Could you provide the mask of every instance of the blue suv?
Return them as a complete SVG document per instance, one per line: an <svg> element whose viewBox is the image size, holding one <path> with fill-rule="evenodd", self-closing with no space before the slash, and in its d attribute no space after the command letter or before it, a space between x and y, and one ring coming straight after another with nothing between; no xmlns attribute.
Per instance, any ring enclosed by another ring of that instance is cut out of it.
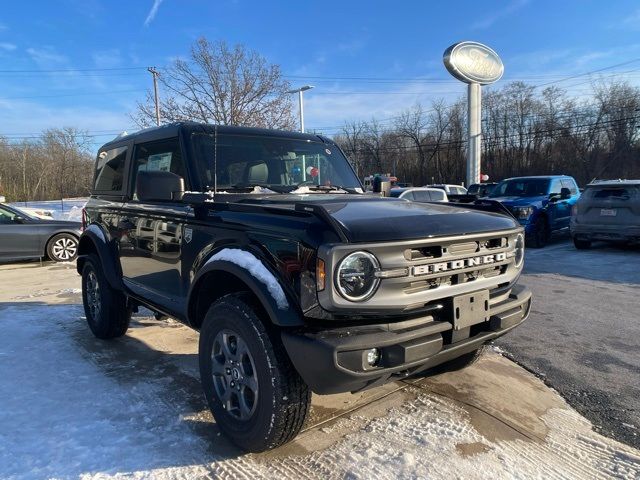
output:
<svg viewBox="0 0 640 480"><path fill-rule="evenodd" d="M526 244L531 247L538 248L544 247L549 239L552 232L569 227L572 207L577 201L580 195L578 187L574 179L570 176L558 175L546 176L517 177L502 180L488 197L503 204L525 228Z"/></svg>

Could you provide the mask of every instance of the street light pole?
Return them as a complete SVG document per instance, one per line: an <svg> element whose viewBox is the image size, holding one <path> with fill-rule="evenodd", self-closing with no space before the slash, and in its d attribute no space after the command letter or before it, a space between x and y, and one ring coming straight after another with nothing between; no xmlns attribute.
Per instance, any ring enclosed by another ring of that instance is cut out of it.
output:
<svg viewBox="0 0 640 480"><path fill-rule="evenodd" d="M299 113L300 129L301 133L305 133L304 120L304 113L303 96L303 92L311 89L315 86L306 85L299 88L288 91L287 93L298 93L299 105Z"/></svg>
<svg viewBox="0 0 640 480"><path fill-rule="evenodd" d="M153 80L154 93L155 109L156 125L159 126L160 124L159 95L158 94L157 77L159 76L159 72L153 67L148 67L147 70L152 74Z"/></svg>

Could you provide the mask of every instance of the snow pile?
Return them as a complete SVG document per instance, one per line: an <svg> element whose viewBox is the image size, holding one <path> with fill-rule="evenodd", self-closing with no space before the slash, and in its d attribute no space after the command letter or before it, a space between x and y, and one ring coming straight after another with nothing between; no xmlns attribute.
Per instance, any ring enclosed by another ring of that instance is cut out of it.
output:
<svg viewBox="0 0 640 480"><path fill-rule="evenodd" d="M284 292L280 284L270 271L265 267L261 261L252 254L244 250L226 248L212 256L207 262L207 264L214 261L227 261L233 263L246 270L255 278L266 286L269 292L276 302L279 309L287 309L289 305Z"/></svg>
<svg viewBox="0 0 640 480"><path fill-rule="evenodd" d="M294 190L289 193L294 194L314 194L320 193L343 194L347 194L348 192L342 189L328 189L324 190L320 189L313 189L308 186L300 186Z"/></svg>
<svg viewBox="0 0 640 480"><path fill-rule="evenodd" d="M307 434L327 436L335 429L348 433L343 439L321 451L306 452L293 446L265 455L242 454L218 433L208 413L196 379L197 359L196 354L175 354L155 349L160 343L142 327L123 339L107 342L97 341L89 334L80 306L0 306L0 327L3 333L0 351L0 479L81 478L129 478L144 479L231 478L261 479L340 478L363 479L430 478L437 479L468 478L504 479L575 478L640 478L640 452L594 433L590 424L571 409L551 409L543 418L549 429L545 442L524 440L491 441L480 434L470 423L467 410L447 399L416 391L414 398L372 420L356 414ZM181 335L181 328L174 328L171 335Z"/></svg>

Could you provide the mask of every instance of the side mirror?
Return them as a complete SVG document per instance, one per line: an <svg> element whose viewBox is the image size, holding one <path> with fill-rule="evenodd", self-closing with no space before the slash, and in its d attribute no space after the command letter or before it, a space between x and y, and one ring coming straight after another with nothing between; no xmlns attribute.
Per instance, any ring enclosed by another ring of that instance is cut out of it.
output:
<svg viewBox="0 0 640 480"><path fill-rule="evenodd" d="M563 199L567 199L571 197L571 192L569 188L564 187L562 188L561 189L560 198Z"/></svg>
<svg viewBox="0 0 640 480"><path fill-rule="evenodd" d="M178 175L170 172L160 171L140 171L137 176L136 185L137 196L140 201L170 201L181 200L184 193L184 179Z"/></svg>
<svg viewBox="0 0 640 480"><path fill-rule="evenodd" d="M18 224L22 224L25 223L25 218L20 216L14 216L13 218L13 222Z"/></svg>

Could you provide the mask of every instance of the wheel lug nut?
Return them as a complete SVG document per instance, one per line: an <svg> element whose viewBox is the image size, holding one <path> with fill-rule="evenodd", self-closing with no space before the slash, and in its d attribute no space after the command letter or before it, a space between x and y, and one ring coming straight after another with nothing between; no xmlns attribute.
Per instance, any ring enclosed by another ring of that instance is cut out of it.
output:
<svg viewBox="0 0 640 480"><path fill-rule="evenodd" d="M229 375L231 374L231 370L230 368L226 368L226 374Z"/></svg>
<svg viewBox="0 0 640 480"><path fill-rule="evenodd" d="M233 387L235 386L235 382L233 381L232 380L230 384L232 388Z"/></svg>

